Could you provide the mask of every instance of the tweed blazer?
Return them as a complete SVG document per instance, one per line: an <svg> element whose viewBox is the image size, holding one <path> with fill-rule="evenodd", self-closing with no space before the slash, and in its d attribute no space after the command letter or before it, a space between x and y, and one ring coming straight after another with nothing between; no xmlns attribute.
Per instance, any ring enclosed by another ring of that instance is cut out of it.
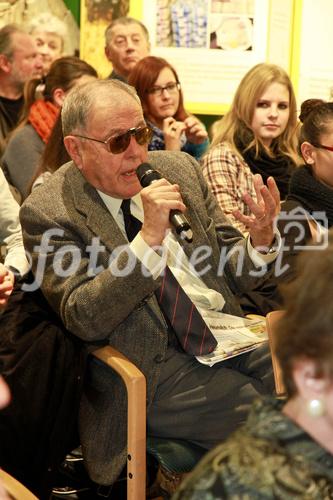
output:
<svg viewBox="0 0 333 500"><path fill-rule="evenodd" d="M67 329L88 343L105 340L126 355L143 371L147 380L147 402L148 408L153 398L158 382L161 365L168 343L167 326L156 300L154 293L161 283L142 271L142 264L136 260L132 272L124 277L116 274L113 267L116 261L118 270L128 264L130 252L127 241L96 190L87 182L72 161L57 170L47 182L32 193L23 204L20 215L26 249L32 254L35 275L45 268L43 273L42 291L51 305L60 315ZM203 281L210 287L222 293L226 302L223 311L237 315L243 315L234 295L250 288L254 278L249 275L253 265L246 252L246 242L240 232L233 227L217 205L202 175L200 165L186 153L158 151L148 153L148 161L170 182L179 184L194 236L193 243L181 243L189 257L202 246L208 256L196 266L197 271L207 270L202 275ZM80 415L80 432L84 455L89 472L93 480L102 484L112 484L126 462L126 390L117 376L96 361L92 361L88 368ZM68 276L60 276L54 270L53 261L64 249L62 263L64 269L74 264L69 252L65 252L64 245L74 245L76 249L75 272L68 272ZM97 263L105 269L93 276L89 269L89 253L86 248L97 237L103 248L98 254ZM237 247L245 254L241 277L236 277L236 251L218 271L221 257L226 251ZM48 229L53 232L49 239L49 249L44 260L39 255L39 246ZM110 256L117 248L118 255L108 268Z"/></svg>

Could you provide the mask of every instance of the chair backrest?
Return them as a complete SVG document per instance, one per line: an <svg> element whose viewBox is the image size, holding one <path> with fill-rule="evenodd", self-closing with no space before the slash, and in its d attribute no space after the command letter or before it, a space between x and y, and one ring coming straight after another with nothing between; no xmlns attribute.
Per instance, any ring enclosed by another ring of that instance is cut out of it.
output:
<svg viewBox="0 0 333 500"><path fill-rule="evenodd" d="M0 468L0 482L13 499L18 500L38 500L36 496L28 490L25 486L10 475L6 472Z"/></svg>
<svg viewBox="0 0 333 500"><path fill-rule="evenodd" d="M282 373L279 362L276 356L276 337L275 335L277 327L277 323L285 311L280 310L276 311L273 311L267 314L266 319L266 325L272 359L276 392L277 396L284 396L286 393L285 388L283 382Z"/></svg>

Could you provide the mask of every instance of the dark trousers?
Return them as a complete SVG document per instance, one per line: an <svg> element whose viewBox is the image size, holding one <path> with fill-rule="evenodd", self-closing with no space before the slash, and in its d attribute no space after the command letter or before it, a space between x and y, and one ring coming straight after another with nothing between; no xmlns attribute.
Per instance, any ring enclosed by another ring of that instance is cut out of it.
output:
<svg viewBox="0 0 333 500"><path fill-rule="evenodd" d="M221 442L245 420L253 399L261 395L274 393L274 380L269 346L265 344L255 350L230 359L210 367L201 364L196 359L181 351L175 345L169 345L164 361L158 386L153 402L148 413L148 436L183 439L209 449Z"/></svg>

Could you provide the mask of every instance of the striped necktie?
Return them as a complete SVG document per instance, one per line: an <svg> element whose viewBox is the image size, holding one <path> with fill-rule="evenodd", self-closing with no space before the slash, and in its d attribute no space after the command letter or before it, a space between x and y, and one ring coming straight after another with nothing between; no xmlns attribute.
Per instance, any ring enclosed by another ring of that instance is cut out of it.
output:
<svg viewBox="0 0 333 500"><path fill-rule="evenodd" d="M184 351L192 355L197 356L207 354L213 351L218 343L194 304L177 281L170 269L166 266L163 278L162 285L156 290L155 294L163 313L176 335ZM142 223L131 214L130 207L130 200L123 200L121 207L123 212L126 234L130 242L141 229Z"/></svg>

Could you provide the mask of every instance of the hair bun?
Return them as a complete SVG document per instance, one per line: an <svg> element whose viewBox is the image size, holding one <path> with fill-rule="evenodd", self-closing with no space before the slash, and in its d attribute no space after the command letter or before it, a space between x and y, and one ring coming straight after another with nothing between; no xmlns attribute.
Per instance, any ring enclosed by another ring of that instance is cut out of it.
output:
<svg viewBox="0 0 333 500"><path fill-rule="evenodd" d="M323 104L325 104L326 101L316 98L311 98L313 99L308 99L304 101L301 105L300 113L299 116L299 120L303 123L305 122L304 121L316 106Z"/></svg>

